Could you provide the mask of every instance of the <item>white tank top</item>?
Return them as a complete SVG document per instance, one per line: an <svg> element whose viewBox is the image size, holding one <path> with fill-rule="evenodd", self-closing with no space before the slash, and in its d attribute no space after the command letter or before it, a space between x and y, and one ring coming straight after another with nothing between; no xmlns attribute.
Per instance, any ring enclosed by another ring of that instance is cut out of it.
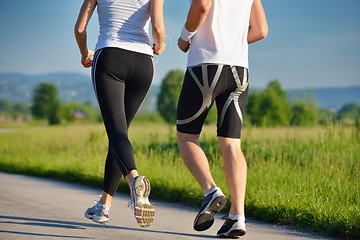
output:
<svg viewBox="0 0 360 240"><path fill-rule="evenodd" d="M107 47L116 47L145 54L152 55L153 51L151 46L149 34L150 6L150 0L97 0L97 10L100 28L98 39L95 49L96 50Z"/></svg>
<svg viewBox="0 0 360 240"><path fill-rule="evenodd" d="M212 7L205 21L192 38L188 56L188 61L187 66L192 66L204 63L213 63L239 66L248 68L248 44L247 39L250 17L251 7L254 0L212 0Z"/></svg>

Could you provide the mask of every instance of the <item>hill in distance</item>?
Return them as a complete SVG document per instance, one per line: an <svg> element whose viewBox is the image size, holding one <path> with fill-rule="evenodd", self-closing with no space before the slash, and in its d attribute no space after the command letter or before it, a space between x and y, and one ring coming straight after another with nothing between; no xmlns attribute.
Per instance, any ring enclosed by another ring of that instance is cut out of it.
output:
<svg viewBox="0 0 360 240"><path fill-rule="evenodd" d="M62 102L74 101L84 103L90 103L94 106L97 106L97 101L94 92L90 76L77 73L62 72L56 73L37 75L27 75L19 73L7 72L0 73L0 99L5 99L14 102L32 102L32 94L35 87L40 83L51 83L57 86L59 91L59 97ZM360 83L358 86L354 86L334 88L297 89L285 89L288 96L291 101L298 99L307 99L309 96L315 99L319 108L331 108L338 109L346 104L351 103L360 104ZM148 95L142 107L150 111L156 109L156 98L160 90L160 85L153 85L150 90Z"/></svg>
<svg viewBox="0 0 360 240"><path fill-rule="evenodd" d="M26 102L31 103L33 91L36 86L41 83L50 83L55 85L58 87L60 100L65 102L68 101L87 102L96 103L96 101L90 77L81 74L73 73L58 73L39 75L26 75L18 73L0 73L0 98L9 100L13 102Z"/></svg>

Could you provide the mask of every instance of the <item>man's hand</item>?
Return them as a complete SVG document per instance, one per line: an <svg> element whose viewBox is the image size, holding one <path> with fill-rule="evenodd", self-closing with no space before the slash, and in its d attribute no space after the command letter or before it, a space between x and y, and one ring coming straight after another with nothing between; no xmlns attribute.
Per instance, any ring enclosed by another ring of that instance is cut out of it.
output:
<svg viewBox="0 0 360 240"><path fill-rule="evenodd" d="M188 41L184 41L180 36L178 40L178 45L179 49L185 53L189 50L190 46L190 42Z"/></svg>

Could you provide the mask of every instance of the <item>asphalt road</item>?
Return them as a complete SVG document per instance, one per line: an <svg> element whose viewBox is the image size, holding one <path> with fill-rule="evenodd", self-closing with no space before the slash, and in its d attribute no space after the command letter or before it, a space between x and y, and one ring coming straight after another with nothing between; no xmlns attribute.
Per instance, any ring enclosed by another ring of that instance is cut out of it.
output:
<svg viewBox="0 0 360 240"><path fill-rule="evenodd" d="M221 216L217 216L214 224L209 230L202 232L197 232L192 229L193 220L197 213L197 209L175 204L156 201L152 201L155 208L155 221L149 228L142 228L138 226L130 208L126 208L129 196L125 194L117 194L113 201L110 216L110 221L108 225L96 224L84 217L84 211L91 205L101 191L97 189L46 179L4 173L0 173L0 240L39 239L98 239L103 240L108 239L131 240L152 239L156 240L167 239L216 239L216 233L223 223ZM330 239L324 237L311 234L276 225L262 223L247 218L247 234L240 239L273 240L297 240L320 239Z"/></svg>

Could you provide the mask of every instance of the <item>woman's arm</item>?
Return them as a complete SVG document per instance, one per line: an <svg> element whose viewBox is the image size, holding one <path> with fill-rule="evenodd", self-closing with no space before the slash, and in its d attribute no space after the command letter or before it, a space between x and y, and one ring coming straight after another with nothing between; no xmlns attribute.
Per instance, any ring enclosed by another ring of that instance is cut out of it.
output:
<svg viewBox="0 0 360 240"><path fill-rule="evenodd" d="M77 43L81 54L81 62L83 66L87 68L92 66L92 62L91 58L94 54L94 52L87 47L87 34L86 29L89 21L97 4L97 0L84 0L83 4L81 8L74 28L74 32L76 40Z"/></svg>
<svg viewBox="0 0 360 240"><path fill-rule="evenodd" d="M261 0L254 0L251 10L250 21L250 23L248 35L248 43L252 43L260 40L266 38L266 37L268 33L268 26L266 18L265 12L262 5Z"/></svg>
<svg viewBox="0 0 360 240"><path fill-rule="evenodd" d="M165 50L166 46L164 42L165 37L166 33L164 21L163 10L164 0L151 0L150 5L151 24L152 26L152 34L154 41L153 48L154 54L159 55Z"/></svg>

